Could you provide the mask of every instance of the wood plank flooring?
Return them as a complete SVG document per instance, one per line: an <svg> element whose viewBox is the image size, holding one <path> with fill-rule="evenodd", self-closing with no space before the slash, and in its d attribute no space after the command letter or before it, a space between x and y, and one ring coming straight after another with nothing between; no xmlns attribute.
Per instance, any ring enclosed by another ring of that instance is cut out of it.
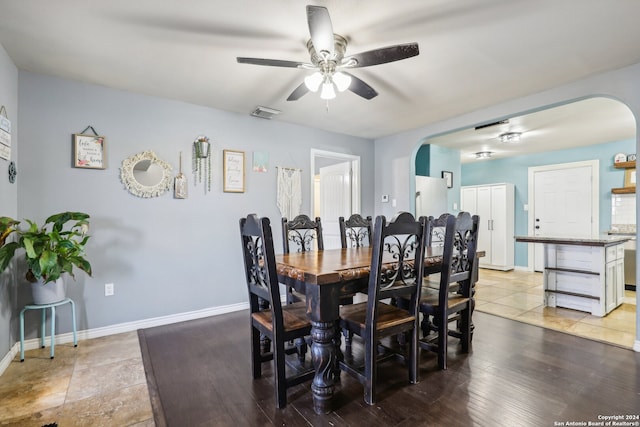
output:
<svg viewBox="0 0 640 427"><path fill-rule="evenodd" d="M251 381L248 353L249 332L228 333L246 322L246 311L213 318L209 330L211 339L220 342L209 356L215 359L215 373L211 374L209 388L211 425L346 425L389 426L412 425L465 426L552 426L570 422L598 422L603 415L640 415L640 353L478 312L473 316L476 325L472 354L459 354L457 345L450 346L448 371L438 371L435 354L422 352L421 381L418 385L408 385L406 368L392 362L383 366L379 376L379 401L373 407L364 404L362 386L344 373L336 389L333 412L323 416L314 414L309 382L288 390L289 405L283 410L275 409L271 367L264 365L262 380ZM181 352L189 352L188 341L181 342Z"/></svg>
<svg viewBox="0 0 640 427"><path fill-rule="evenodd" d="M364 404L362 386L344 373L336 391L334 411L322 417L313 413L309 382L288 390L289 404L283 411L275 408L271 366L264 366L264 378L253 382L250 374L248 313L244 311L211 318L207 333L175 345L175 352L188 358L189 354L206 351L213 364L211 372L199 381L205 387L212 416L206 426L270 426L275 425L312 426L557 426L571 422L597 422L600 415L638 415L640 411L640 353L476 311L474 315L475 333L471 355L458 354L452 340L448 371L438 371L435 354L425 352L421 357L421 383L408 386L405 367L393 364L381 370L379 402L370 407ZM60 426L124 426L149 427L154 426L136 333L130 332L80 342L76 349L70 344L56 345L56 358L50 361L48 348L28 351L24 364L17 357L0 378L0 425L37 426L57 421ZM175 364L175 377L188 398L196 390L196 382L184 381L185 364ZM182 421L188 419L190 408L184 405ZM208 340L215 345L205 350ZM170 425L189 425L179 421Z"/></svg>

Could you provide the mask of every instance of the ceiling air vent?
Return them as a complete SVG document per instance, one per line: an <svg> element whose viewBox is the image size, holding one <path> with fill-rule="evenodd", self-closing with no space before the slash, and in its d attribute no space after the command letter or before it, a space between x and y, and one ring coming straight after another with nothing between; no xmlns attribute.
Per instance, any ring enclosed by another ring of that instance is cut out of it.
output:
<svg viewBox="0 0 640 427"><path fill-rule="evenodd" d="M281 111L261 106L257 106L255 110L251 112L251 116L253 116L265 119L270 119L275 116L281 113Z"/></svg>
<svg viewBox="0 0 640 427"><path fill-rule="evenodd" d="M474 130L478 130L494 126L499 125L506 124L510 123L508 119L504 120L488 123L476 126Z"/></svg>

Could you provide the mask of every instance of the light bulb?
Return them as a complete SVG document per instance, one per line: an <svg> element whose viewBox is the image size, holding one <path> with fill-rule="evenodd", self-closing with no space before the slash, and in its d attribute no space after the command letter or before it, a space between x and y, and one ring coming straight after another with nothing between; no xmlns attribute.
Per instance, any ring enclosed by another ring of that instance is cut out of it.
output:
<svg viewBox="0 0 640 427"><path fill-rule="evenodd" d="M319 72L314 72L314 73L306 77L305 77L304 81L306 86L309 90L313 92L317 92L319 88L323 81L323 77L321 73Z"/></svg>
<svg viewBox="0 0 640 427"><path fill-rule="evenodd" d="M333 84L329 79L326 79L322 86L322 90L320 96L321 99L329 100L333 99L337 96L336 95Z"/></svg>
<svg viewBox="0 0 640 427"><path fill-rule="evenodd" d="M350 85L352 80L351 76L347 74L340 72L336 72L333 76L333 81L337 87L338 91L342 92L349 88Z"/></svg>

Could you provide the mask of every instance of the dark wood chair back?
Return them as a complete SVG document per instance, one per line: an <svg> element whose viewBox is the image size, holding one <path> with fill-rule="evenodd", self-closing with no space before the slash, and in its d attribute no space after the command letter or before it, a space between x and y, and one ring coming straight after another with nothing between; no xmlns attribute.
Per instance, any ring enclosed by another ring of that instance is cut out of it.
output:
<svg viewBox="0 0 640 427"><path fill-rule="evenodd" d="M251 360L253 379L261 378L261 364L273 360L274 366L274 385L277 408L284 408L287 403L287 388L311 379L314 374L313 368L304 364L306 349L304 338L310 334L311 325L306 315L306 303L289 304L282 307L276 267L271 226L268 218L259 218L253 213L244 218L240 218L240 230L246 279L249 295L251 326ZM298 354L298 368L295 372L288 374L285 365L286 354ZM300 341L304 345L286 348L285 343L293 340ZM273 343L273 351L268 350Z"/></svg>
<svg viewBox="0 0 640 427"><path fill-rule="evenodd" d="M427 223L427 229L426 246L443 246L444 242L446 223L447 218L452 214L444 213L437 218L430 216Z"/></svg>
<svg viewBox="0 0 640 427"><path fill-rule="evenodd" d="M343 216L339 217L339 224L341 243L341 248L371 246L372 242L372 220L371 216L363 217L359 214L352 214L346 221Z"/></svg>
<svg viewBox="0 0 640 427"><path fill-rule="evenodd" d="M400 357L406 363L410 383L418 383L418 315L417 306L422 280L424 265L426 218L417 221L410 213L403 212L396 215L388 224L384 216L378 216L375 221L372 244L372 255L368 287L368 300L364 302L340 307L340 324L343 329L361 337L364 345L364 362L353 361L350 355L339 362L340 369L356 377L364 385L364 401L372 405L376 400L377 364L383 361ZM403 336L407 345L400 349L382 345L381 338ZM407 302L407 308L401 308L382 300L404 298Z"/></svg>
<svg viewBox="0 0 640 427"><path fill-rule="evenodd" d="M314 242L317 250L324 250L322 227L320 218L316 217L314 222L307 215L301 214L290 220L282 217L283 245L284 253L289 253L292 247L299 252L304 252L314 250Z"/></svg>
<svg viewBox="0 0 640 427"><path fill-rule="evenodd" d="M467 212L462 212L457 216L449 215L446 219L443 259L440 275L440 293L439 302L443 307L447 306L446 302L452 285L459 285L459 293L465 297L470 298L472 275L474 264L477 260L476 256L477 246L479 217L476 215L472 216Z"/></svg>
<svg viewBox="0 0 640 427"><path fill-rule="evenodd" d="M378 216L375 221L373 236L372 260L368 286L368 308L367 323L373 325L377 320L377 309L380 301L390 298L402 298L409 301L408 312L417 315L417 302L422 281L424 267L426 222L423 218L418 222L409 212L400 212L388 224L384 216Z"/></svg>
<svg viewBox="0 0 640 427"><path fill-rule="evenodd" d="M280 292L277 274L271 226L268 218L259 218L253 213L244 218L240 218L240 230L242 242L245 272L249 295L250 313L259 312L264 305L259 299L263 300L270 305L273 314L274 332L277 336L283 333L283 324Z"/></svg>
<svg viewBox="0 0 640 427"><path fill-rule="evenodd" d="M422 323L423 337L420 341L420 348L438 353L438 364L441 369L447 369L448 336L453 336L460 339L463 352L468 352L471 341L471 316L473 308L472 288L475 277L475 270L479 219L477 215L472 216L467 212L461 212L457 217L450 215L446 217L442 266L440 272L440 282L437 290L423 288L419 306L419 310L426 317ZM457 330L450 330L448 324L454 320L457 322ZM437 331L437 339L429 338L430 329ZM432 323L429 316L433 319Z"/></svg>

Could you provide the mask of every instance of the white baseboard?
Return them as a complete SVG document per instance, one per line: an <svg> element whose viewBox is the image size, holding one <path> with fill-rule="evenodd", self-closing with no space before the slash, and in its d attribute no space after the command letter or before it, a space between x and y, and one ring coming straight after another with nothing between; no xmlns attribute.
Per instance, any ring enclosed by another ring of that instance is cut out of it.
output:
<svg viewBox="0 0 640 427"><path fill-rule="evenodd" d="M78 331L77 335L78 341L122 333L158 326L224 314L237 311L244 310L249 308L248 302L215 307L188 312L124 323L94 329ZM20 342L16 342L5 356L0 361L0 375L2 375L16 356L20 351ZM73 333L69 332L63 334L55 335L55 344L73 343ZM25 351L40 348L40 338L35 338L24 341ZM49 342L49 338L46 339L45 344Z"/></svg>

